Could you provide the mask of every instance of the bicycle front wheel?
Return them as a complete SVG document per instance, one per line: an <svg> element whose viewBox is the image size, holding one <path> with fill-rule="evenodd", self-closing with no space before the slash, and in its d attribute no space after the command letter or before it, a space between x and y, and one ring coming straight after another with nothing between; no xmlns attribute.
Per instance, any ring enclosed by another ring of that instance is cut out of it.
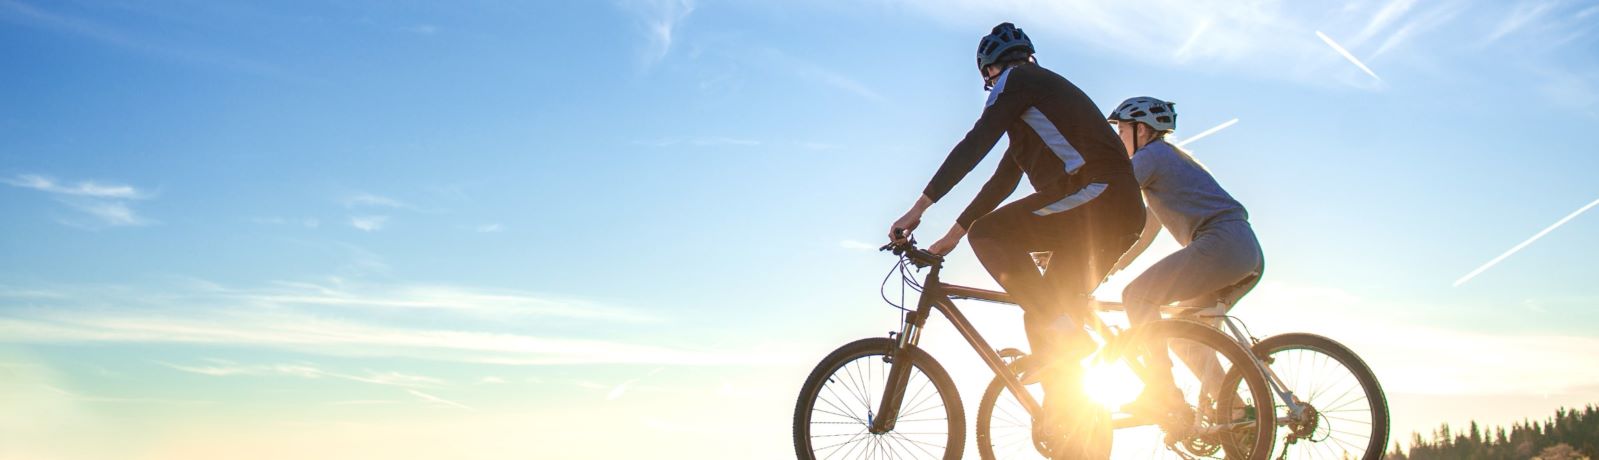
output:
<svg viewBox="0 0 1599 460"><path fill-rule="evenodd" d="M1383 458L1389 432L1389 414L1385 396L1375 376L1366 364L1350 349L1326 337L1305 333L1289 333L1266 338L1253 347L1255 355L1266 358L1272 372L1279 377L1290 392L1305 405L1297 415L1284 403L1275 405L1279 426L1277 434L1287 458L1302 459L1336 459L1357 458L1375 460Z"/></svg>
<svg viewBox="0 0 1599 460"><path fill-rule="evenodd" d="M824 458L855 458L960 459L964 445L964 414L955 385L945 370L928 354L917 348L908 349L909 362L897 364L911 366L894 430L884 433L872 433L870 427L887 389L895 341L885 338L870 338L856 341L837 349L817 365L801 389L794 415L794 443L798 459L805 460Z"/></svg>

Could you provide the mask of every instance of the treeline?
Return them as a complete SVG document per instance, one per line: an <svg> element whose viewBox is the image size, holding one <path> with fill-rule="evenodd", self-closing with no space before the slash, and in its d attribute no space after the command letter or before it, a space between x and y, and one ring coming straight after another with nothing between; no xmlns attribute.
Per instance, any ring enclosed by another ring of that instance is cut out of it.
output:
<svg viewBox="0 0 1599 460"><path fill-rule="evenodd" d="M1590 405L1583 409L1559 409L1553 418L1542 421L1523 421L1508 428L1500 427L1489 429L1480 428L1474 420L1465 431L1455 432L1446 424L1432 433L1431 439L1424 439L1420 433L1413 433L1409 451L1403 451L1397 441L1385 460L1586 460L1599 458L1599 406Z"/></svg>

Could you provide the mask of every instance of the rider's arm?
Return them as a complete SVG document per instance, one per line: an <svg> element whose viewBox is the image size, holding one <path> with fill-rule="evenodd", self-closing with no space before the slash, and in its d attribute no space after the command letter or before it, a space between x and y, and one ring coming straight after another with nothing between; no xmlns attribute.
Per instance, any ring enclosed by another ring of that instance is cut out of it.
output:
<svg viewBox="0 0 1599 460"><path fill-rule="evenodd" d="M1017 146L1013 143L1002 158L993 175L985 184L965 210L958 217L955 222L961 234L965 233L978 218L996 209L1003 200L1011 195L1018 185L1023 174L1015 159Z"/></svg>
<svg viewBox="0 0 1599 460"><path fill-rule="evenodd" d="M1017 75L1009 75L1008 82L994 88L988 103L976 124L953 149L925 188L922 196L935 203L944 196L980 162L998 141L1011 123L1015 122L1030 105L1027 86Z"/></svg>
<svg viewBox="0 0 1599 460"><path fill-rule="evenodd" d="M1113 267L1110 273L1116 273L1124 269L1128 266L1150 246L1155 238L1163 227L1152 209L1146 209L1146 215L1145 226L1141 233L1138 241L1123 254Z"/></svg>
<svg viewBox="0 0 1599 460"><path fill-rule="evenodd" d="M1127 250L1111 269L1110 273L1115 273L1126 268L1151 245L1161 229L1162 225L1153 210L1146 207L1145 228L1141 231L1139 240ZM1148 149L1141 150L1131 157L1131 161L1135 176L1140 185L1140 189L1150 187L1155 181L1158 175L1159 165L1159 151Z"/></svg>
<svg viewBox="0 0 1599 460"><path fill-rule="evenodd" d="M946 254L956 246L960 239L964 237L971 225L980 217L997 208L999 204L1013 192L1019 183L1022 172L1014 159L1014 153L1017 148L1013 145L1006 152L994 174L943 237L928 249L936 254Z"/></svg>

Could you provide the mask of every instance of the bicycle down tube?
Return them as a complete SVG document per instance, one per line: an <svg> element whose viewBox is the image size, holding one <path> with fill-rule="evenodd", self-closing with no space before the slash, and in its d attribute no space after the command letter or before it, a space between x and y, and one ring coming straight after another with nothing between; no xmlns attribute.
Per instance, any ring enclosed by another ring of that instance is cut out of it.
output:
<svg viewBox="0 0 1599 460"><path fill-rule="evenodd" d="M880 433L892 430L900 408L909 376L909 361L909 349L917 345L921 330L932 310L936 308L974 349L991 370L1004 381L1007 388L1015 395L1029 414L1036 416L1041 413L1041 407L1008 368L1005 362L977 331L953 303L953 298L973 299L1015 305L1007 294L1001 292L943 284L938 279L940 267L935 265L929 273L916 310L907 315L902 331L898 335L892 364L886 390L877 415L871 421L871 432Z"/></svg>

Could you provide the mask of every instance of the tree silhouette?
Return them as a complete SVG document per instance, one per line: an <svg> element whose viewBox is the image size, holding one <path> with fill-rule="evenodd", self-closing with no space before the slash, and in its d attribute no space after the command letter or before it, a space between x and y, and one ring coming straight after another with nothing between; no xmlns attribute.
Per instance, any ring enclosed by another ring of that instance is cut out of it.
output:
<svg viewBox="0 0 1599 460"><path fill-rule="evenodd" d="M1465 431L1455 432L1446 423L1432 432L1430 439L1413 432L1409 448L1405 449L1397 442L1385 456L1387 460L1586 460L1599 456L1599 405L1590 405L1580 409L1558 409L1552 418L1539 421L1523 420L1508 427L1484 428L1472 420Z"/></svg>

